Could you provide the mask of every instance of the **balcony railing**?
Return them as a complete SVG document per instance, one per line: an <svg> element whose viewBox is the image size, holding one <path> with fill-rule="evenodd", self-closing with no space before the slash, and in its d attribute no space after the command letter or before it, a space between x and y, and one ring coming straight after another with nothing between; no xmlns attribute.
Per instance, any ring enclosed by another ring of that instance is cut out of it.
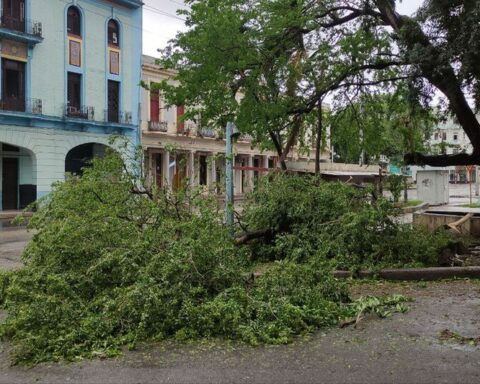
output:
<svg viewBox="0 0 480 384"><path fill-rule="evenodd" d="M69 104L65 105L64 116L69 118L73 118L89 120L95 120L94 107L88 106L76 106L68 105Z"/></svg>
<svg viewBox="0 0 480 384"><path fill-rule="evenodd" d="M21 19L6 15L2 15L0 19L1 27L28 34L33 35L38 37L42 37L42 23L27 19Z"/></svg>
<svg viewBox="0 0 480 384"><path fill-rule="evenodd" d="M249 142L252 141L253 138L252 137L250 134L241 134L239 137L239 141L245 141Z"/></svg>
<svg viewBox="0 0 480 384"><path fill-rule="evenodd" d="M4 111L23 112L35 114L42 114L42 100L29 98L23 99L9 98L5 98L0 100L0 110Z"/></svg>
<svg viewBox="0 0 480 384"><path fill-rule="evenodd" d="M211 138L216 138L217 136L217 134L215 130L208 128L200 128L202 129L197 129L197 131L196 132L198 137Z"/></svg>
<svg viewBox="0 0 480 384"><path fill-rule="evenodd" d="M108 110L104 110L104 120L105 122L122 124L126 124L130 125L133 124L132 112L113 111L106 109Z"/></svg>
<svg viewBox="0 0 480 384"><path fill-rule="evenodd" d="M192 135L195 131L196 130L195 125L191 124L179 123L177 123L177 127L176 134L179 135L188 136Z"/></svg>
<svg viewBox="0 0 480 384"><path fill-rule="evenodd" d="M167 132L168 130L168 122L166 121L148 121L148 130L150 131L163 132Z"/></svg>

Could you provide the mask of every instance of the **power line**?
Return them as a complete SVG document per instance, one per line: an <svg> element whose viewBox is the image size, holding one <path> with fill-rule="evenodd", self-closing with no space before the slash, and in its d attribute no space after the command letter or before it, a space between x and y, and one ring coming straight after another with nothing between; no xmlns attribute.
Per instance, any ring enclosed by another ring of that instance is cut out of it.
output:
<svg viewBox="0 0 480 384"><path fill-rule="evenodd" d="M176 19L185 22L186 20L182 18L177 15L174 15L167 12L154 7L148 5L144 5L144 9L153 13L157 13L158 14Z"/></svg>
<svg viewBox="0 0 480 384"><path fill-rule="evenodd" d="M169 13L148 5L144 5L143 9L158 14L185 22L186 20L175 15ZM122 24L126 25L134 29L141 30L139 31L151 33L153 34L156 33L139 27L135 25L131 24L127 22L122 22ZM88 9L84 11L103 17L105 17L105 15L94 11L92 10ZM70 1L66 0L59 0L59 1L64 3L65 4L70 4ZM147 9L144 7L153 8L151 9Z"/></svg>

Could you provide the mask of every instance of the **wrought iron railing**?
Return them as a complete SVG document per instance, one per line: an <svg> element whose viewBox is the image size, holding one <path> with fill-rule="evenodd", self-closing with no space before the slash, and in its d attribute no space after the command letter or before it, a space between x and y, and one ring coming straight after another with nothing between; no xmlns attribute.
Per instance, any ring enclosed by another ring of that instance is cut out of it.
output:
<svg viewBox="0 0 480 384"><path fill-rule="evenodd" d="M42 24L43 23L27 19L22 19L6 15L1 15L0 22L2 27L21 32L33 35L38 37L42 37Z"/></svg>
<svg viewBox="0 0 480 384"><path fill-rule="evenodd" d="M166 132L168 131L168 122L166 121L149 121L148 124L148 129L149 131Z"/></svg>
<svg viewBox="0 0 480 384"><path fill-rule="evenodd" d="M252 137L250 134L241 134L239 137L239 141L245 141L249 142L252 141L253 138Z"/></svg>
<svg viewBox="0 0 480 384"><path fill-rule="evenodd" d="M95 120L95 118L94 107L88 106L75 106L67 104L65 107L64 112L64 116L70 118L75 118L89 120Z"/></svg>
<svg viewBox="0 0 480 384"><path fill-rule="evenodd" d="M42 100L38 99L26 98L19 99L15 98L5 98L0 100L0 110L5 111L23 112L35 114L42 114Z"/></svg>
<svg viewBox="0 0 480 384"><path fill-rule="evenodd" d="M198 137L211 138L216 138L217 136L217 134L215 130L208 128L200 128L202 129L197 129L197 131L196 132Z"/></svg>
<svg viewBox="0 0 480 384"><path fill-rule="evenodd" d="M176 134L179 135L190 136L195 130L195 129L194 125L190 124L182 123L178 122L177 125Z"/></svg>
<svg viewBox="0 0 480 384"><path fill-rule="evenodd" d="M127 112L108 110L109 109L105 110L104 111L104 121L106 122L122 124L126 124L130 125L133 124L132 112Z"/></svg>

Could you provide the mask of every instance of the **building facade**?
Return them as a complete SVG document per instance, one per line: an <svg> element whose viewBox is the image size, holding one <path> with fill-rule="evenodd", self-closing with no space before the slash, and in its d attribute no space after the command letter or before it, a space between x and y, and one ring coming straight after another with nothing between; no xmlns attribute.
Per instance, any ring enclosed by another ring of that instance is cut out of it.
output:
<svg viewBox="0 0 480 384"><path fill-rule="evenodd" d="M139 115L142 33L142 1L136 0L0 0L1 13L0 34L0 210L21 209L34 200L49 193L53 181L64 180L66 172L78 173L85 162L104 151L112 134L124 135L134 145L140 144Z"/></svg>
<svg viewBox="0 0 480 384"><path fill-rule="evenodd" d="M463 153L472 153L473 148L468 137L458 123L451 119L441 123L435 128L429 141L429 145L434 153L452 154ZM477 172L474 170L469 170L464 166L452 166L444 168L444 169L449 171L449 179L451 183L460 183L475 182Z"/></svg>
<svg viewBox="0 0 480 384"><path fill-rule="evenodd" d="M175 190L181 187L185 182L193 186L202 186L211 192L222 193L224 186L225 154L225 141L222 137L221 130L203 127L192 121L183 121L182 116L186 110L184 106L167 107L157 92L143 89L141 99L141 122L142 144L145 155L146 167L150 182L160 186L167 186ZM277 167L277 153L272 151L262 151L252 145L251 138L246 135L241 135L234 146L235 161L234 166L234 189L235 195L239 196L253 189L258 178L263 174ZM173 73L158 67L153 57L143 56L142 79L144 83L150 86L155 83L172 78ZM291 164L298 161L309 163L313 167L315 153L312 147L309 155L299 155L297 151L293 150L287 161ZM328 161L330 152L323 152L321 161Z"/></svg>

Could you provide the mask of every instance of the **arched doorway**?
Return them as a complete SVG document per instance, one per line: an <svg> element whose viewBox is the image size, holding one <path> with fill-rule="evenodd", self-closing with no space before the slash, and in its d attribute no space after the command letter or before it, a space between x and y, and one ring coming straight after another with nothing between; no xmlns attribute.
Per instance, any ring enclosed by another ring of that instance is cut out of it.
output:
<svg viewBox="0 0 480 384"><path fill-rule="evenodd" d="M0 205L1 210L14 210L23 209L36 200L37 196L36 158L31 150L9 144L0 142L0 193L1 197L0 201Z"/></svg>
<svg viewBox="0 0 480 384"><path fill-rule="evenodd" d="M73 148L67 153L65 161L65 172L75 175L81 176L83 172L83 168L89 166L92 159L96 158L100 158L104 156L107 148L109 148L106 145L98 143L86 143Z"/></svg>

